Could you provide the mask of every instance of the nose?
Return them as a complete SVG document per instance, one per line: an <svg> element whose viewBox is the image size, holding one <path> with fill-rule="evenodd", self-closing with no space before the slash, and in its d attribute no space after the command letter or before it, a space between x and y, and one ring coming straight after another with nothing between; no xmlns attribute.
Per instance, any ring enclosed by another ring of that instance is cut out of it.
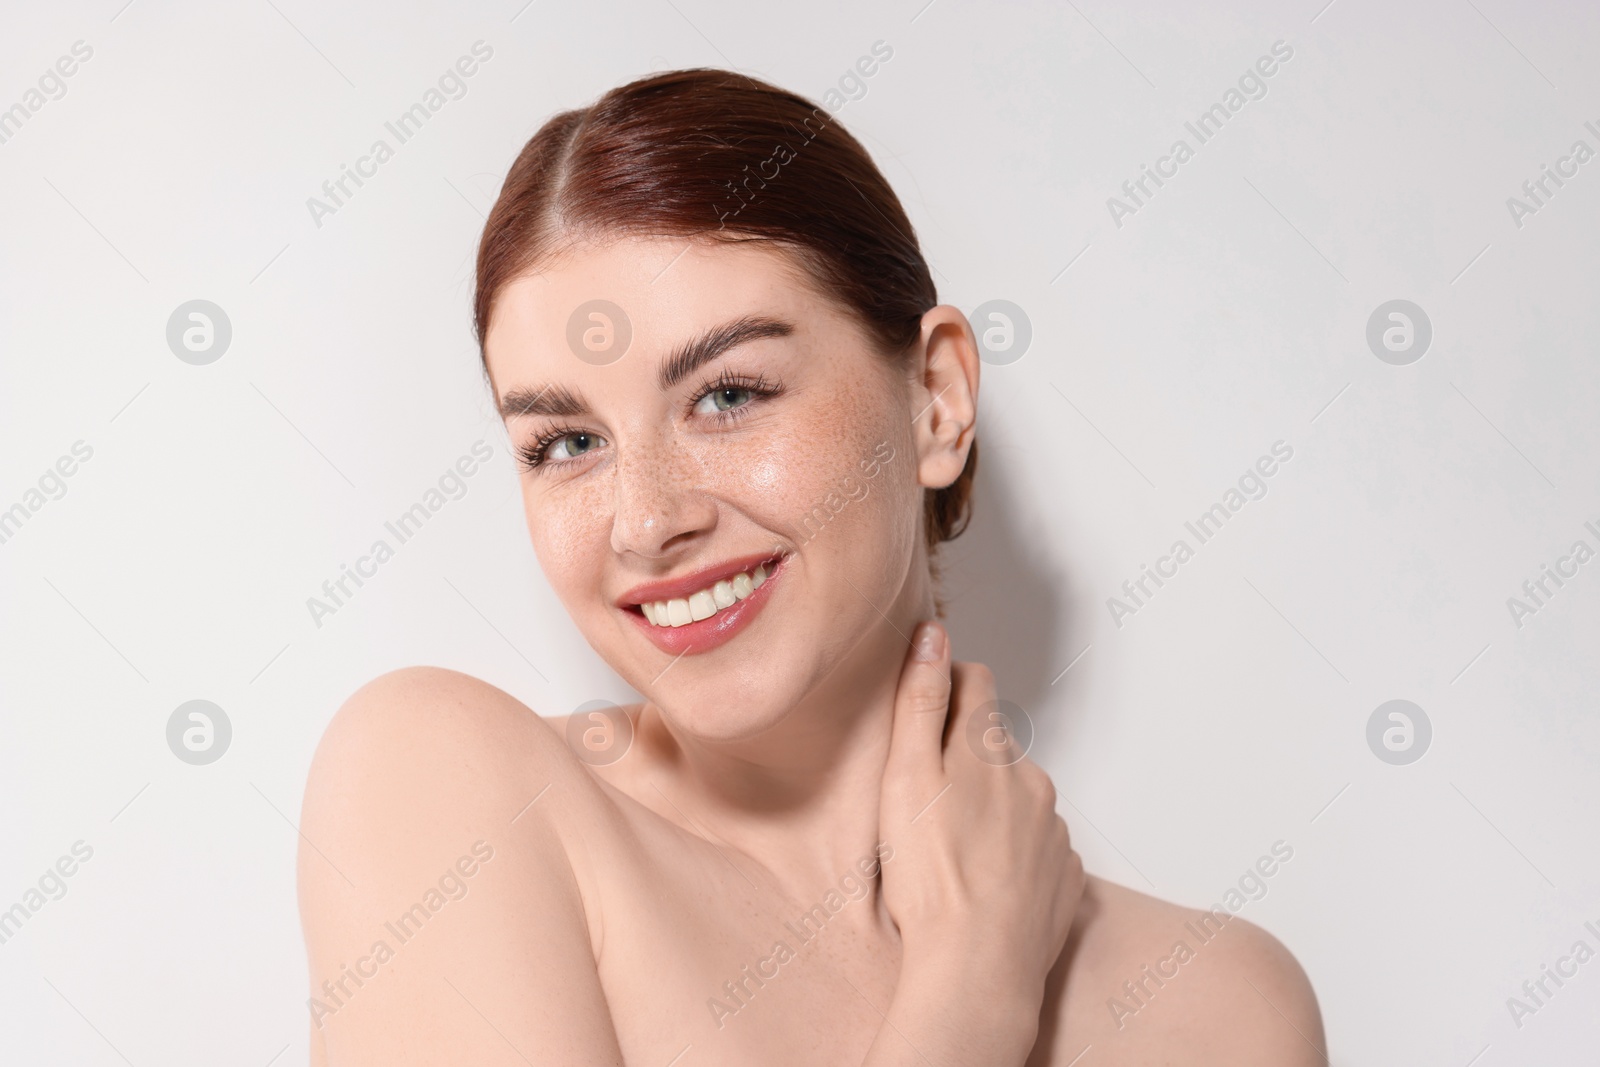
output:
<svg viewBox="0 0 1600 1067"><path fill-rule="evenodd" d="M670 556L713 532L718 517L715 501L704 489L705 472L691 449L679 446L669 437L653 441L635 441L633 447L620 450L615 462L614 505L611 540L614 552L654 559Z"/></svg>

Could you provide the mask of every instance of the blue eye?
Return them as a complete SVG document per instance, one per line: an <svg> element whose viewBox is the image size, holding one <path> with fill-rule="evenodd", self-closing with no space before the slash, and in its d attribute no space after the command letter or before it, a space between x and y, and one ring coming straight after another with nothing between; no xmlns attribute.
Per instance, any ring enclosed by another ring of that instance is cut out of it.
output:
<svg viewBox="0 0 1600 1067"><path fill-rule="evenodd" d="M545 458L559 461L579 458L584 454L597 448L605 441L597 435L582 432L566 434L550 442L545 451Z"/></svg>
<svg viewBox="0 0 1600 1067"><path fill-rule="evenodd" d="M754 397L754 392L748 388L736 386L727 386L717 388L709 392L698 401L693 411L698 414L713 414L734 409L749 403Z"/></svg>
<svg viewBox="0 0 1600 1067"><path fill-rule="evenodd" d="M749 376L726 373L700 386L690 413L701 416L744 415L743 409L752 405L756 401L776 397L784 391L781 384L767 379L764 375Z"/></svg>
<svg viewBox="0 0 1600 1067"><path fill-rule="evenodd" d="M519 447L518 452L524 469L531 473L551 462L558 463L574 461L606 444L605 439L594 433L556 427L530 443Z"/></svg>

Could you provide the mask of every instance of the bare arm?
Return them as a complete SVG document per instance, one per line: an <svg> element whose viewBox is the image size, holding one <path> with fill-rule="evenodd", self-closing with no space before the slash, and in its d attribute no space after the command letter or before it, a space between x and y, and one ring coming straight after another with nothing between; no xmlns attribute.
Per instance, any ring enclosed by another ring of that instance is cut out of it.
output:
<svg viewBox="0 0 1600 1067"><path fill-rule="evenodd" d="M313 1062L333 1067L469 1062L476 1064L621 1064L619 1044L596 970L590 922L559 831L589 819L583 791L596 787L542 720L494 688L444 671L419 670L384 677L353 696L329 727L312 768L302 816L300 903L310 957ZM902 974L884 1024L865 1061L867 1067L1023 1064L1035 1038L1045 973L1059 952L1082 885L1081 867L1052 808L1053 790L1043 772L1025 761L1007 769L978 762L961 741L966 716L994 695L986 670L961 665L952 699L948 647L930 664L911 664L902 683L882 816L883 837L896 849L896 863L885 867L885 899L902 935ZM941 741L948 719L954 747Z"/></svg>

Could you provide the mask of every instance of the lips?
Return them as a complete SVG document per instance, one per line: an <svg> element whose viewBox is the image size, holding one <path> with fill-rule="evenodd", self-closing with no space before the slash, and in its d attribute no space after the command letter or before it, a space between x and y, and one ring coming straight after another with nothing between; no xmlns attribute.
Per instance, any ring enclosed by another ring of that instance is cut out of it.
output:
<svg viewBox="0 0 1600 1067"><path fill-rule="evenodd" d="M787 555L770 553L737 558L672 579L635 586L617 599L616 604L654 645L675 656L709 651L727 642L754 619L771 595L773 587L786 571Z"/></svg>

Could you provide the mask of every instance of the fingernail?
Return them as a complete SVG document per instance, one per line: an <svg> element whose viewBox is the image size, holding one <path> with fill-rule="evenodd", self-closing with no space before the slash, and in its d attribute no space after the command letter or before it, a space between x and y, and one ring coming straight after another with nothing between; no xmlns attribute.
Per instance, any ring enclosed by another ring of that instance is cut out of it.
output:
<svg viewBox="0 0 1600 1067"><path fill-rule="evenodd" d="M922 625L917 641L918 658L927 661L936 661L942 656L945 638L943 628L936 623L928 622Z"/></svg>

